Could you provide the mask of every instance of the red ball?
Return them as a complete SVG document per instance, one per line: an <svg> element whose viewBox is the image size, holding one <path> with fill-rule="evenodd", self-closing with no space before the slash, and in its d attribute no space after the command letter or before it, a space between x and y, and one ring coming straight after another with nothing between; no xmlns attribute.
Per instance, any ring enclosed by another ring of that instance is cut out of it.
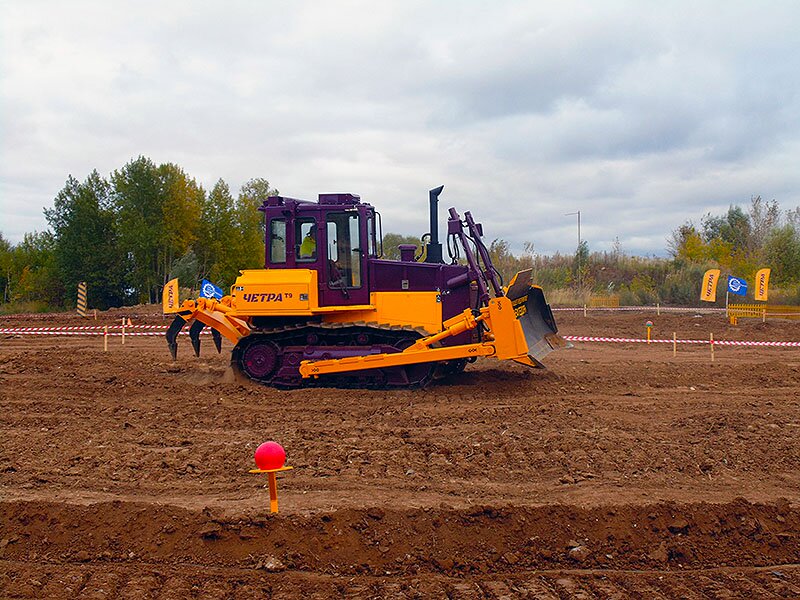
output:
<svg viewBox="0 0 800 600"><path fill-rule="evenodd" d="M260 445L255 452L255 462L258 469L265 470L273 470L278 469L284 466L286 455L282 446L276 442L272 441L268 441Z"/></svg>

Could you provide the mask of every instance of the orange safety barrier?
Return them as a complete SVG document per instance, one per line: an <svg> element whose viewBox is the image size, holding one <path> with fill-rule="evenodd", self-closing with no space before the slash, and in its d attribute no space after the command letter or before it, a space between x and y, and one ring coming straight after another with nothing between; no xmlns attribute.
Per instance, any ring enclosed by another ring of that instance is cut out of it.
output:
<svg viewBox="0 0 800 600"><path fill-rule="evenodd" d="M599 295L597 296L590 296L588 304L589 308L620 308L620 295Z"/></svg>
<svg viewBox="0 0 800 600"><path fill-rule="evenodd" d="M726 313L732 324L736 324L739 318L758 318L765 322L767 318L786 319L800 319L800 307L796 306L766 305L768 304L729 304Z"/></svg>

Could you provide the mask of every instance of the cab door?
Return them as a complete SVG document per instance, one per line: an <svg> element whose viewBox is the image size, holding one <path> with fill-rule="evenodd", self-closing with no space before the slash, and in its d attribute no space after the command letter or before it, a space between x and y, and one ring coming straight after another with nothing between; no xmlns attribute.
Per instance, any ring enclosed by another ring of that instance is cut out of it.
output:
<svg viewBox="0 0 800 600"><path fill-rule="evenodd" d="M357 209L350 210L332 211L327 213L325 223L325 263L321 271L320 286L320 305L325 306L369 304L369 290L366 263L368 241L362 227L362 219Z"/></svg>

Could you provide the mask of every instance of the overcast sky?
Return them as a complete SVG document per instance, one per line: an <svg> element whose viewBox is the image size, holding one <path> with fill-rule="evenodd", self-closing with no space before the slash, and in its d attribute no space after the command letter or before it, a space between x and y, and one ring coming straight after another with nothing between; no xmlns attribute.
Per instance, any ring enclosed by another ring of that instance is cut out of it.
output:
<svg viewBox="0 0 800 600"><path fill-rule="evenodd" d="M354 192L382 212L384 230L416 235L427 230L427 190L443 183L441 219L449 206L471 211L489 238L506 238L517 253L528 240L539 253L573 253L577 242L576 217L564 214L581 210L581 233L592 251L609 250L616 237L628 254L665 255L668 234L686 220L726 211L730 204L748 205L752 195L777 200L784 210L800 205L800 2L504 2L430 1L306 2L300 1L146 2L0 0L0 233L14 244L27 232L48 229L43 214L70 174L82 181L95 168L105 177L139 155L179 165L208 190L222 177L235 193L251 177L265 177L286 196L313 199L321 192Z"/></svg>

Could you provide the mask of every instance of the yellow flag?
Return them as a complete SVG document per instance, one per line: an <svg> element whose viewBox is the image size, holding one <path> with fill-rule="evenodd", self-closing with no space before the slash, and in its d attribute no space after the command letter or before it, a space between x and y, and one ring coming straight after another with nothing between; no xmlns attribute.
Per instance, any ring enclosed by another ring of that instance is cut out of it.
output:
<svg viewBox="0 0 800 600"><path fill-rule="evenodd" d="M755 300L763 301L767 301L768 297L768 286L771 268L763 268L756 273Z"/></svg>
<svg viewBox="0 0 800 600"><path fill-rule="evenodd" d="M176 278L171 280L164 286L162 294L162 304L164 313L169 313L176 312L179 307L179 298L178 279Z"/></svg>
<svg viewBox="0 0 800 600"><path fill-rule="evenodd" d="M718 269L708 269L704 275L700 300L708 302L716 302L716 291L721 271Z"/></svg>

